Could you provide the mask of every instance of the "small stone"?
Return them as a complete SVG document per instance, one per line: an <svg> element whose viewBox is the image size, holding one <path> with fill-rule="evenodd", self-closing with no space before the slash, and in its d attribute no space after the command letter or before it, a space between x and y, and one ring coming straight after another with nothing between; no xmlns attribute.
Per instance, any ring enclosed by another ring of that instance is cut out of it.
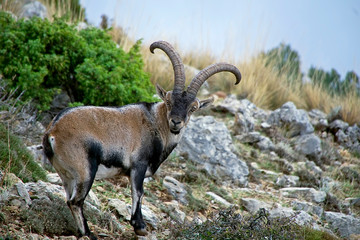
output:
<svg viewBox="0 0 360 240"><path fill-rule="evenodd" d="M300 178L298 176L284 175L277 178L276 185L282 188L295 187L298 185L299 181Z"/></svg>
<svg viewBox="0 0 360 240"><path fill-rule="evenodd" d="M12 201L11 199L10 205L12 206L19 207L23 206L23 202L21 200L17 199L13 199Z"/></svg>
<svg viewBox="0 0 360 240"><path fill-rule="evenodd" d="M126 204L125 202L118 199L109 199L108 206L115 208L115 209L119 215L123 217L127 220L129 221L131 218L131 213L130 215L131 207L131 206Z"/></svg>
<svg viewBox="0 0 360 240"><path fill-rule="evenodd" d="M206 192L206 195L210 196L212 198L217 202L225 206L226 207L230 207L233 205L226 200L216 194L212 192Z"/></svg>
<svg viewBox="0 0 360 240"><path fill-rule="evenodd" d="M24 184L25 183L18 183L14 186L16 186L19 196L23 199L24 199L26 204L29 205L31 204L31 201L30 196Z"/></svg>
<svg viewBox="0 0 360 240"><path fill-rule="evenodd" d="M294 198L301 198L317 203L321 203L325 201L326 197L326 193L322 191L318 191L312 188L311 188L292 187L288 188L284 188L280 189L280 191L283 197Z"/></svg>
<svg viewBox="0 0 360 240"><path fill-rule="evenodd" d="M184 185L172 177L168 176L167 175L164 179L163 184L167 189L170 194L182 203L185 204L189 203L188 202L186 198L187 192Z"/></svg>
<svg viewBox="0 0 360 240"><path fill-rule="evenodd" d="M251 213L255 213L259 211L260 208L270 209L271 207L271 205L262 201L256 199L248 198L242 198L241 200L241 204L246 210L247 211Z"/></svg>
<svg viewBox="0 0 360 240"><path fill-rule="evenodd" d="M48 173L46 177L49 182L53 184L62 185L62 181L58 174L56 173Z"/></svg>

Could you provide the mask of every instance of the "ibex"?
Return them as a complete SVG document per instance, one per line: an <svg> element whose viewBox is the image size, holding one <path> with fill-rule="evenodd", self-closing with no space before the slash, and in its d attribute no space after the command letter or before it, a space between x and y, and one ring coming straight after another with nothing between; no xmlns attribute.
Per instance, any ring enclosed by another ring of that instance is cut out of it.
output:
<svg viewBox="0 0 360 240"><path fill-rule="evenodd" d="M61 177L66 193L67 203L71 211L81 235L86 235L92 239L96 239L95 235L90 232L87 222L83 214L83 204L95 178L109 178L118 175L126 175L130 179L132 196L131 223L137 235L147 235L146 226L142 216L141 204L144 191L143 186L144 178L153 175L179 142L192 113L208 106L213 102L212 97L201 101L196 97L198 90L209 77L218 72L229 71L236 76L236 85L241 81L241 73L235 66L225 63L219 63L211 65L201 71L195 76L185 91L185 75L184 66L179 55L170 44L164 41L151 43L150 50L154 54L154 49L158 48L164 51L171 61L174 72L174 87L172 91L166 91L158 85L156 86L157 94L164 102L146 103L137 103L119 107L102 107L88 106L68 108L58 114L49 125L43 138L43 146L45 154Z"/></svg>

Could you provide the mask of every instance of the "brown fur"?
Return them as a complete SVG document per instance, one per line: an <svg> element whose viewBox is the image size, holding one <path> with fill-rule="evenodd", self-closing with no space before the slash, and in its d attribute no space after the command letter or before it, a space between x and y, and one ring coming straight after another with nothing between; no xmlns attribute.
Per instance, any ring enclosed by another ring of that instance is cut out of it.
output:
<svg viewBox="0 0 360 240"><path fill-rule="evenodd" d="M215 100L211 98L200 101L196 98L196 94L200 87L206 79L217 72L226 71L232 72L237 77L236 84L240 82L241 74L235 66L224 63L214 64L201 71L196 75L186 91L183 91L185 82L185 72L180 58L171 45L163 41L153 43L150 47L151 52L156 48L162 49L169 57L173 65L175 76L175 82L174 91L167 92L157 84L156 88L158 95L164 102L160 103L141 103L129 105L120 108L100 107L82 107L66 109L54 118L47 129L43 139L44 152L62 179L66 192L68 205L73 215L81 235L89 236L92 240L97 238L90 231L83 213L83 204L95 178L112 177L122 173L130 178L132 196L131 223L137 235L146 235L146 225L141 214L141 200L144 194L143 185L144 178L155 173L161 164L168 156L179 142L192 113L211 104Z"/></svg>

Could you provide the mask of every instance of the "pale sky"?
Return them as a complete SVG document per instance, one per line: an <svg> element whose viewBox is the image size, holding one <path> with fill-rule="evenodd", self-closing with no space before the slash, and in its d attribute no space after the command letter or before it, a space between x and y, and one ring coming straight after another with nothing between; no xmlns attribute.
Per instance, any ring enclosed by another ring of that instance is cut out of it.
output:
<svg viewBox="0 0 360 240"><path fill-rule="evenodd" d="M360 0L231 0L174 0L80 0L81 4L86 8L86 17L91 24L98 26L101 20L100 15L105 14L111 19L116 19L117 24L121 26L135 39L144 38L143 44L148 45L157 40L165 40L177 45L178 52L184 53L188 50L205 50L213 52L217 56L230 56L236 60L246 60L260 51L266 51L278 46L282 42L288 44L299 53L302 64L302 71L306 73L311 65L329 71L334 67L344 78L347 71L353 70L360 76Z"/></svg>

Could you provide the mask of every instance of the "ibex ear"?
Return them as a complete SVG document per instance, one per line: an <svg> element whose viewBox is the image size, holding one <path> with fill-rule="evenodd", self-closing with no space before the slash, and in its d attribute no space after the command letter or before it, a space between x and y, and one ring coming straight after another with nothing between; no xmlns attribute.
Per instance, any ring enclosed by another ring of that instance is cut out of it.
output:
<svg viewBox="0 0 360 240"><path fill-rule="evenodd" d="M166 98L167 91L163 89L160 85L156 84L156 88L157 94L164 102Z"/></svg>
<svg viewBox="0 0 360 240"><path fill-rule="evenodd" d="M212 97L209 98L204 100L199 101L201 102L200 103L199 109L207 108L208 107L214 102L214 98Z"/></svg>

